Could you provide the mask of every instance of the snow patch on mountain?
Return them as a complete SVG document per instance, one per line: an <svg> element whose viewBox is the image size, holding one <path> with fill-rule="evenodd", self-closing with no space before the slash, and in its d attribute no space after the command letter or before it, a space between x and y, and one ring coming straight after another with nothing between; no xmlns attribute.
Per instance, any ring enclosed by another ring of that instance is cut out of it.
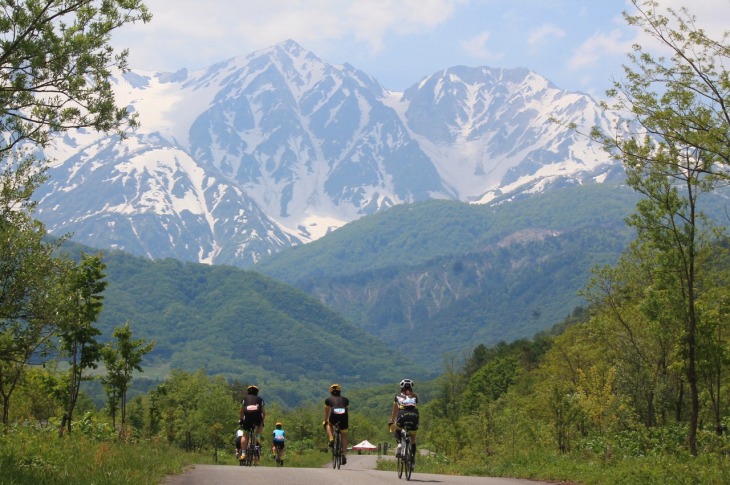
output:
<svg viewBox="0 0 730 485"><path fill-rule="evenodd" d="M116 100L137 115L141 126L123 141L112 135L80 130L64 134L44 155L53 158L51 180L40 194L39 216L53 233L73 232L77 241L99 247L115 247L154 258L175 257L182 260L250 266L262 257L291 246L316 240L349 222L395 205L436 198L486 204L568 183L604 182L616 165L594 142L577 132L587 133L594 125L606 127L611 120L588 95L563 91L530 70L456 66L433 74L401 93L388 91L374 79L350 65L331 65L290 40L266 49L226 60L201 70L160 73L133 70L113 76ZM565 128L573 122L578 130Z"/></svg>

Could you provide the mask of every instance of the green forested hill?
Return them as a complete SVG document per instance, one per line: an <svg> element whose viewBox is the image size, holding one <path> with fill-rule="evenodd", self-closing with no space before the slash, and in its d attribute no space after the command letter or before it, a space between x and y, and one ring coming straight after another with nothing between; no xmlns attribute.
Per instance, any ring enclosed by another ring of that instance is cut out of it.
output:
<svg viewBox="0 0 730 485"><path fill-rule="evenodd" d="M393 208L385 212L356 221L313 243L286 251L260 263L254 269L288 282L308 292L370 333L396 345L406 341L405 352L419 363L437 371L441 369L445 353L467 354L474 346L530 337L560 321L576 307L584 303L578 292L584 288L595 266L613 263L634 234L625 225L624 219L633 209L637 200L636 194L624 187L598 184L561 189L492 207L437 201Z"/></svg>
<svg viewBox="0 0 730 485"><path fill-rule="evenodd" d="M244 383L256 383L266 389L266 394L282 402L293 404L321 395L333 380L349 387L394 381L401 374L390 367L391 351L383 342L350 323L302 291L254 272L228 267L219 267L168 260L152 262L118 252L105 253L108 286L99 325L106 337L113 327L130 321L135 336L155 340L157 344L145 363L145 376L162 377L171 368L190 370L203 369L212 374L221 374ZM406 362L403 370L416 375L427 375L423 370Z"/></svg>
<svg viewBox="0 0 730 485"><path fill-rule="evenodd" d="M404 342L404 351L416 361L434 370L442 369L444 353L465 354L478 344L492 345L498 342L530 337L562 320L576 307L585 304L578 292L584 288L595 266L614 262L628 241L627 233L587 228L561 233L522 235L523 240L476 253L443 257L411 266L406 265L331 278L310 279L302 288L318 296L330 307L362 326L365 330L394 344Z"/></svg>
<svg viewBox="0 0 730 485"><path fill-rule="evenodd" d="M625 186L602 184L590 184L560 189L493 206L467 204L458 202L433 200L411 205L400 205L350 223L321 239L309 244L285 250L259 262L253 269L283 281L296 284L308 280L422 263L439 257L467 254L482 251L509 240L510 236L528 229L559 231L570 231L583 228L603 228L614 231L626 231L623 219L632 211L639 197Z"/></svg>
<svg viewBox="0 0 730 485"><path fill-rule="evenodd" d="M347 386L394 382L407 374L416 379L440 373L448 353L462 356L478 345L525 338L556 324L583 302L577 293L586 286L593 266L614 262L632 236L623 220L634 208L638 196L622 186L589 185L553 191L492 207L437 201L399 207L356 221L315 242L280 253L249 271L166 260L153 262L112 251L105 256L109 284L100 323L106 337L114 326L130 321L136 335L158 342L146 365L146 376L163 377L169 369L204 370L245 382L260 382L284 402L296 403L318 396L328 381L337 380ZM393 369L394 351L414 361L398 371Z"/></svg>

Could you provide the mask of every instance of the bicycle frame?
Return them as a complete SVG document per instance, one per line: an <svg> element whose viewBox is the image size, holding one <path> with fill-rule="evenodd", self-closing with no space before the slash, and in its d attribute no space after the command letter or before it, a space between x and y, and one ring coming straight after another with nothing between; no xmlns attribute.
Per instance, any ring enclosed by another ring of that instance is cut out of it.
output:
<svg viewBox="0 0 730 485"><path fill-rule="evenodd" d="M245 452L245 466L252 466L253 460L256 435L255 430L255 426L254 428L247 430L247 446Z"/></svg>
<svg viewBox="0 0 730 485"><path fill-rule="evenodd" d="M413 456L412 457L410 432L406 429L401 429L400 438L398 442L401 447L401 454L397 458L397 466L396 464L398 479L402 478L403 473L405 472L406 480L410 481L412 472Z"/></svg>
<svg viewBox="0 0 730 485"><path fill-rule="evenodd" d="M340 469L342 462L342 458L343 454L342 445L341 432L338 424L333 425L333 435L334 441L332 449L333 463L333 468Z"/></svg>

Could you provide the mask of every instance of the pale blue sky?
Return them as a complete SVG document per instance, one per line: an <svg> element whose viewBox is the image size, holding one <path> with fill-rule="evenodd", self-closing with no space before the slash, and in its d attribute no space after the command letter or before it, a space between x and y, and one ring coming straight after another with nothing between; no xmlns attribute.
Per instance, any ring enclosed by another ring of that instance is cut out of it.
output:
<svg viewBox="0 0 730 485"><path fill-rule="evenodd" d="M526 67L546 77L560 88L585 92L601 98L613 78L619 78L632 43L643 40L625 24L621 12L633 8L627 0L251 0L144 0L154 15L152 23L125 27L114 36L114 45L130 48L130 68L155 71L175 71L181 68L200 69L230 57L243 56L287 39L294 40L326 61L335 64L349 63L373 76L387 89L401 91L436 71L457 65L503 67ZM696 15L701 26L717 36L730 26L730 0L659 0L661 7L679 8L685 5Z"/></svg>

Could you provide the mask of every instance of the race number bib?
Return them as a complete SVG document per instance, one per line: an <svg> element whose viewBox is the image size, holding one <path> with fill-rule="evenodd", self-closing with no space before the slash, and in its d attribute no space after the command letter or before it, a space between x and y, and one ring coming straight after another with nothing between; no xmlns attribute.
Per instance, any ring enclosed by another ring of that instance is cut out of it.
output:
<svg viewBox="0 0 730 485"><path fill-rule="evenodd" d="M247 405L246 408L246 412L255 412L259 410L259 406L256 404L252 404L254 405Z"/></svg>
<svg viewBox="0 0 730 485"><path fill-rule="evenodd" d="M333 413L336 414L340 415L341 414L345 414L346 410L345 408L333 408Z"/></svg>

